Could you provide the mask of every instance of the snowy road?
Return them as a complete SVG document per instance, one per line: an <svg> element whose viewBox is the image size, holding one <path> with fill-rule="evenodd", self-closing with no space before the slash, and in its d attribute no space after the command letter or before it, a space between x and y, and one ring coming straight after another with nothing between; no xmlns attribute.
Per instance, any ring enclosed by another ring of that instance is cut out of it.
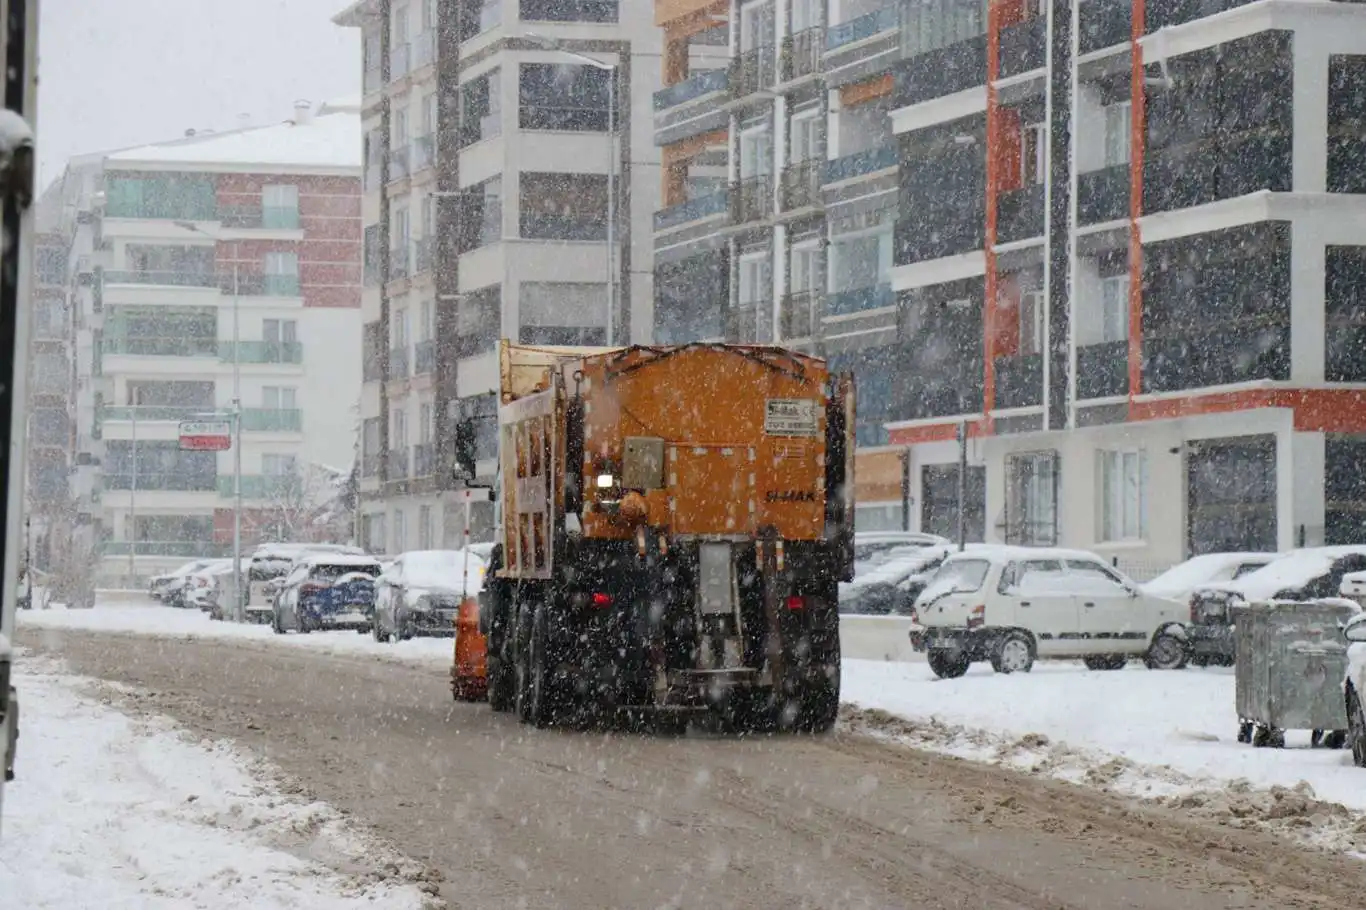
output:
<svg viewBox="0 0 1366 910"><path fill-rule="evenodd" d="M408 659L354 635L311 636L318 644L234 630L235 643L201 637L173 639L52 628L21 630L21 643L65 657L75 671L139 687L142 704L209 736L231 738L271 760L325 801L346 811L414 859L443 873L442 896L454 907L509 907L981 908L1129 908L1330 907L1355 906L1366 891L1366 866L1345 858L1290 849L1259 831L1213 826L1182 812L1135 808L1114 796L1007 770L906 749L847 734L821 739L657 739L531 731L482 707L451 703L444 674L448 643L425 643ZM878 726L876 717L854 715L855 725Z"/></svg>

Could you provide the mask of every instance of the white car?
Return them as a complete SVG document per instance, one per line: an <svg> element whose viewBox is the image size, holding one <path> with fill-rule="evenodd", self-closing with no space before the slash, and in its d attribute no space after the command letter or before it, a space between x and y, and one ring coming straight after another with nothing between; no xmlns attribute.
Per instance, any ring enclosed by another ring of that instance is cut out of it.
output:
<svg viewBox="0 0 1366 910"><path fill-rule="evenodd" d="M1348 742L1355 766L1366 768L1366 612L1349 619L1342 630L1348 645L1348 668L1344 682L1344 692L1348 725Z"/></svg>
<svg viewBox="0 0 1366 910"><path fill-rule="evenodd" d="M1188 604L1192 592L1201 586L1234 581L1254 572L1278 558L1280 554L1269 552L1230 552L1205 554L1193 557L1170 568L1142 586L1146 593Z"/></svg>
<svg viewBox="0 0 1366 910"><path fill-rule="evenodd" d="M189 562L166 574L155 576L150 583L149 592L152 598L174 607L183 607L187 605L185 590L192 575L217 562L213 559L201 559Z"/></svg>
<svg viewBox="0 0 1366 910"><path fill-rule="evenodd" d="M996 546L983 546L951 556L943 563L916 602L911 641L926 652L931 669L943 679L962 676L972 662L987 660L998 673L1029 672L1036 659L1080 659L1092 670L1121 669L1130 657L1142 657L1151 669L1179 669L1185 665L1186 651L1180 620L1184 618L1183 604L1150 595L1094 554L1075 550Z"/></svg>
<svg viewBox="0 0 1366 910"><path fill-rule="evenodd" d="M376 641L406 640L415 636L454 636L454 623L462 595L476 597L481 590L487 563L470 549L467 560L464 550L411 551L398 556L377 578L373 631Z"/></svg>

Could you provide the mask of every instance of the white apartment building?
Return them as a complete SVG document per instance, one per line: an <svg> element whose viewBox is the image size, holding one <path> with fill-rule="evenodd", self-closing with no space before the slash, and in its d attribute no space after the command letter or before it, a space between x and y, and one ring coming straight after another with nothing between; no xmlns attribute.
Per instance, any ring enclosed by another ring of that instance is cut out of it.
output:
<svg viewBox="0 0 1366 910"><path fill-rule="evenodd" d="M71 306L74 334L75 499L100 560L101 582L141 584L147 576L190 557L230 553L235 486L233 452L191 452L179 450L178 421L195 415L228 413L241 401L243 542L317 535L304 517L334 493L328 477L349 474L356 457L359 422L361 316L360 124L357 104L311 106L301 101L289 122L222 133L201 133L173 141L73 161L62 179L70 233Z"/></svg>
<svg viewBox="0 0 1366 910"><path fill-rule="evenodd" d="M365 352L361 543L377 553L460 544L464 510L451 501L451 427L464 412L482 416L481 473L493 473L497 341L501 336L528 343L595 344L649 341L653 318L651 219L658 194L660 152L652 142L652 94L659 86L661 35L649 5L608 0L488 0L456 6L428 0L358 0L333 21L363 30L366 278L362 294ZM476 513L475 535L487 534L491 509Z"/></svg>

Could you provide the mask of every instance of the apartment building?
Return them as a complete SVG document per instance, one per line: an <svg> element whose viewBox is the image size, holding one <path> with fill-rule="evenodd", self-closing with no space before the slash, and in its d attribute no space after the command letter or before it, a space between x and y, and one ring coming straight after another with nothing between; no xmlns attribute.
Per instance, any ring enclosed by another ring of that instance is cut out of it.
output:
<svg viewBox="0 0 1366 910"><path fill-rule="evenodd" d="M1362 121L1366 10L1360 4L1279 0L1194 6L1173 1L936 2L874 8L755 3L729 9L734 57L726 74L665 72L674 83L656 101L656 130L674 178L655 223L658 285L685 288L656 311L688 335L779 340L810 343L859 372L862 438L868 445L860 518L951 534L956 526L960 427L968 436L967 518L973 539L1092 547L1136 566L1157 566L1218 549L1265 549L1366 540L1362 395L1366 388L1360 341L1366 172L1352 145ZM846 253L845 229L871 222L878 239ZM713 193L692 171L725 163L724 187ZM687 35L691 14L665 23L674 42ZM706 287L720 307L688 305ZM824 22L823 40L805 33Z"/></svg>
<svg viewBox="0 0 1366 910"><path fill-rule="evenodd" d="M133 582L189 556L230 553L236 487L232 452L180 451L178 421L200 415L230 413L235 401L241 403L243 541L307 537L315 532L302 518L334 491L329 478L352 471L359 431L361 317L360 119L358 104L313 106L301 101L289 122L222 133L190 133L178 140L73 160L60 183L67 213L68 305L74 331L72 416L77 467L71 482L78 514L88 515L90 546L102 556L98 572L106 582Z"/></svg>
<svg viewBox="0 0 1366 910"><path fill-rule="evenodd" d="M659 77L660 39L648 5L604 0L465 0L461 2L358 0L333 21L363 30L365 287L362 293L365 380L362 398L362 543L378 553L460 544L464 511L452 501L452 427L462 415L478 416L480 472L492 476L496 451L497 343L502 336L526 343L594 345L650 340L653 278L648 226L658 196L659 160L646 111ZM476 540L491 530L491 506L479 506L474 516Z"/></svg>

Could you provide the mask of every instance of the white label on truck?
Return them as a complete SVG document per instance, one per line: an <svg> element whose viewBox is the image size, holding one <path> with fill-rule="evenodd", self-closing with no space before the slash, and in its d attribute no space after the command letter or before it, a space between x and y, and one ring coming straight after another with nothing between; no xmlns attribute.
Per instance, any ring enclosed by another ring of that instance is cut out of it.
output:
<svg viewBox="0 0 1366 910"><path fill-rule="evenodd" d="M813 399L767 399L766 404L765 434L776 436L816 436L819 432L817 402Z"/></svg>

